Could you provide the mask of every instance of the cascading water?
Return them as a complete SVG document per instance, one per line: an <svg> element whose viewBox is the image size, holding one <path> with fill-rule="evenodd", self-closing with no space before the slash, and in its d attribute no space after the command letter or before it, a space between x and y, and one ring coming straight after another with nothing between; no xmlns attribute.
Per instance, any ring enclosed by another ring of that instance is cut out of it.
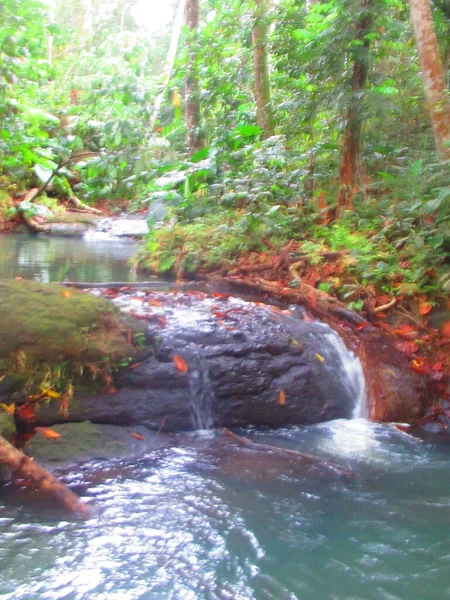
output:
<svg viewBox="0 0 450 600"><path fill-rule="evenodd" d="M213 421L212 408L215 395L209 375L208 368L205 360L199 353L190 358L189 383L189 394L191 403L193 424L195 430L210 430L214 425Z"/></svg>
<svg viewBox="0 0 450 600"><path fill-rule="evenodd" d="M352 416L354 419L359 418L368 418L368 410L366 393L365 378L361 363L358 357L352 352L348 350L340 336L336 332L332 331L325 336L329 342L337 351L341 358L341 369L342 375L355 399L355 403Z"/></svg>

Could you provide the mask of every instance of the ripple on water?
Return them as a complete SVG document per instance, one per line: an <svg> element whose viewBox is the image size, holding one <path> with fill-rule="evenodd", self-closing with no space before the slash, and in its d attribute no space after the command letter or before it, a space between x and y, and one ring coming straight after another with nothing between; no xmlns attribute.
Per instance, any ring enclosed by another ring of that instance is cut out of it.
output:
<svg viewBox="0 0 450 600"><path fill-rule="evenodd" d="M106 599L217 600L311 599L360 600L448 598L450 585L448 563L450 544L446 531L450 503L447 497L448 449L418 444L388 428L366 423L334 422L326 425L287 429L276 433L252 431L250 437L337 459L355 471L355 478L344 481L316 470L293 469L286 475L280 461L275 468L255 453L214 438L185 437L185 447L172 449L156 462L153 458L124 466L121 476L103 480L95 474L102 466L87 467L73 479L85 498L99 508L98 516L86 522L63 519L63 514L53 509L38 515L19 509L6 489L0 499L0 597L20 600L42 598Z"/></svg>

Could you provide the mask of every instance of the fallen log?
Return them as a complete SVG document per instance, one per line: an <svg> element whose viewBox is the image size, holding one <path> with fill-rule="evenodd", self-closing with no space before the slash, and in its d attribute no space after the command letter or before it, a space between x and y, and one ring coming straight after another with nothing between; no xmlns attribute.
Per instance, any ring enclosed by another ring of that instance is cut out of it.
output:
<svg viewBox="0 0 450 600"><path fill-rule="evenodd" d="M305 461L317 466L334 471L341 476L348 477L353 476L353 472L344 470L340 467L335 465L329 461L325 461L315 456L297 451L279 447L253 441L245 437L237 435L227 428L222 428L221 433L229 438L237 444L257 450L279 454L295 460Z"/></svg>
<svg viewBox="0 0 450 600"><path fill-rule="evenodd" d="M89 517L91 512L89 506L79 499L80 498L41 466L13 446L4 438L0 436L0 464L4 464L12 468L15 475L31 481L37 489L41 490L48 493L60 501L69 511L77 514L85 518Z"/></svg>

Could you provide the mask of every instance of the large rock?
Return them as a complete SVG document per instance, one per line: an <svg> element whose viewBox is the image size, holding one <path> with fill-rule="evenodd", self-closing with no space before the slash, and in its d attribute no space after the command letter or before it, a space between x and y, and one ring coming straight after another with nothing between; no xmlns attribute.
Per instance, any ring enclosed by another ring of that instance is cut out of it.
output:
<svg viewBox="0 0 450 600"><path fill-rule="evenodd" d="M135 354L137 350L132 344L134 334L142 337L145 327L142 322L126 317L108 300L65 288L56 284L42 284L31 281L0 281L0 403L24 402L27 395L39 393L41 387L64 393L69 383L82 380L94 390L93 380L107 379L117 364Z"/></svg>
<svg viewBox="0 0 450 600"><path fill-rule="evenodd" d="M165 431L183 430L213 426L267 425L273 427L351 417L361 393L362 378L358 362L328 326L315 322L305 322L267 306L187 292L183 294L161 294L129 296L122 300L122 308L133 311L141 319L148 319L150 332L154 338L154 352L142 358L135 357L135 364L119 372L115 378L113 393L71 400L67 418L58 409L58 401L38 406L37 419L38 424L49 424L66 420L127 425L139 423L155 430L163 426Z"/></svg>

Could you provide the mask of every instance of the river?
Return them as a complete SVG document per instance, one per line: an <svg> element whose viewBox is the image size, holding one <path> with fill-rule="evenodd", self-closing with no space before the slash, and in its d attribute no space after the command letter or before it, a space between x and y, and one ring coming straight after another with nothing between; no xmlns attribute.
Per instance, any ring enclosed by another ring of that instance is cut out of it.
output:
<svg viewBox="0 0 450 600"><path fill-rule="evenodd" d="M55 599L244 600L416 600L450 598L450 541L447 531L450 508L448 485L450 473L450 448L445 437L421 442L393 428L357 419L271 431L250 430L243 433L255 440L334 459L355 474L349 479L315 468L308 468L281 456L261 453L225 442L218 433L208 436L196 434L181 436L172 448L155 452L138 461L86 465L63 475L65 481L95 508L95 516L85 522L74 519L30 489L6 487L0 490L0 597L13 600ZM44 253L61 240L4 237L0 239L1 277L21 276L44 281L71 278L104 280L133 278L126 263L134 249L120 241L102 249L98 244L82 270L70 272L55 264L70 266L85 242L71 240L58 247L57 260Z"/></svg>

